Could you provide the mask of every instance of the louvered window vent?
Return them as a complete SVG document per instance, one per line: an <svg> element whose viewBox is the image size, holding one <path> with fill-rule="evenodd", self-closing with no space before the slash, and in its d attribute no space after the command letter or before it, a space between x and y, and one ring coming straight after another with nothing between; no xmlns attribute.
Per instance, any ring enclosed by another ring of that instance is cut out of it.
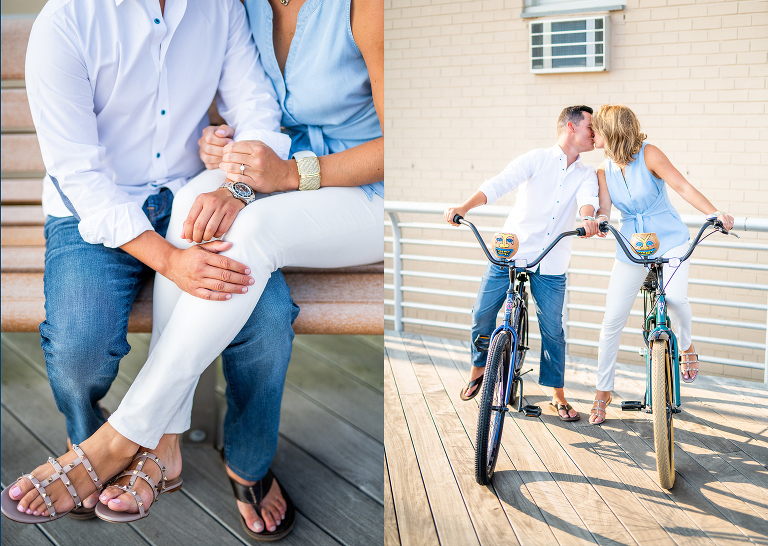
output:
<svg viewBox="0 0 768 546"><path fill-rule="evenodd" d="M608 53L609 47L609 18L605 16L574 19L548 20L530 23L531 53L531 72L536 73L609 71Z"/></svg>

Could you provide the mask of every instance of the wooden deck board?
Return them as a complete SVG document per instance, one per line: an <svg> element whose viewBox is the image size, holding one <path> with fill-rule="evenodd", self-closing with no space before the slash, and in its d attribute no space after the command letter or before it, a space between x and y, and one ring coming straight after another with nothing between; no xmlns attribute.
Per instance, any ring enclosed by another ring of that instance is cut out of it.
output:
<svg viewBox="0 0 768 546"><path fill-rule="evenodd" d="M458 396L470 369L468 343L389 331L385 333L385 344L398 388L385 401L387 419L390 407L405 407L400 419L388 420L384 443L392 436L412 438L418 460L415 469L389 464L389 477L394 493L399 471L420 472L421 481L411 476L428 500L441 544L449 543L441 532L435 506L443 489L431 490L432 470L421 466L428 450L436 460L446 459L454 475L448 485L462 495L466 511L453 521L474 532L480 544L496 544L509 525L520 544L632 544L703 545L768 544L768 478L765 418L768 407L768 392L760 385L734 380L711 377L683 387L683 412L675 417L676 485L668 492L657 484L650 415L640 412L620 412L620 401L641 398L645 388L644 368L618 364L614 402L608 409L608 421L602 426L589 426L588 415L594 395L596 365L586 359L570 358L566 371L566 396L583 417L580 422L564 423L547 405L552 390L536 385L538 355L530 354L525 366L535 368L525 379L525 400L542 406L541 418L528 418L512 412L505 421L501 454L492 487L484 488L474 483L473 454L478 407L477 401L461 402ZM406 545L400 519L410 515L403 498L392 495L400 540ZM507 517L500 519L486 512L493 502L485 493L497 498ZM484 529L477 522L483 517L501 527L497 530ZM423 441L426 429L433 438Z"/></svg>
<svg viewBox="0 0 768 546"><path fill-rule="evenodd" d="M352 336L297 336L296 352L300 357L289 365L301 374L311 368L324 369L337 380L323 385L329 397L321 402L311 397L318 394L302 380L287 383L284 399L278 450L272 466L297 506L297 523L292 533L281 542L293 545L375 545L383 543L384 523L382 492L383 442L374 438L384 436L371 428L365 433L340 415L345 406L338 404L353 392L357 410L361 422L370 424L382 421L382 396L366 380L374 384L383 384L381 363L383 354L374 343ZM207 447L183 445L185 486L180 493L169 497L152 509L152 517L132 525L108 525L100 520L80 522L67 518L42 526L24 526L1 517L3 546L98 544L174 545L201 544L241 545L252 543L240 526L236 505L217 452ZM2 379L3 429L2 478L5 485L52 454L63 452L66 436L63 418L56 408L49 387L37 334L2 334ZM120 372L103 404L114 411L147 357L149 335L128 334L132 350L120 363ZM357 357L356 369L342 375L343 365L331 370L338 357L350 363ZM82 540L84 525L89 539ZM225 404L221 389L218 402ZM188 515L177 518L176 512Z"/></svg>

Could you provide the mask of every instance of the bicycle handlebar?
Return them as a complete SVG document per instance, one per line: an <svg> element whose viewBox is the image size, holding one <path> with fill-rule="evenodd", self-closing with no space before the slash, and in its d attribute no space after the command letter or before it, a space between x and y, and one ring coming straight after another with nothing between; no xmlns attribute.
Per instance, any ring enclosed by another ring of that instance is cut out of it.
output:
<svg viewBox="0 0 768 546"><path fill-rule="evenodd" d="M481 236L473 224L457 214L453 218L453 222L457 224L462 224L468 226L473 232L485 253L488 260L497 265L503 267L509 267L511 263L514 267L514 259L508 261L495 259L491 254ZM551 250L560 240L567 236L575 236L573 235L583 236L587 235L585 229L580 227L575 230L562 233L531 263L526 265L526 268L531 268L536 266Z"/></svg>
<svg viewBox="0 0 768 546"><path fill-rule="evenodd" d="M621 248L629 260L635 263L643 265L649 265L655 263L669 263L670 258L657 257L653 258L638 257L634 255L626 247L623 236L607 221L603 221L598 225L601 232L605 233L609 231L613 234ZM682 262L688 259L699 242L703 233L707 227L712 226L721 233L728 234L721 222L715 218L708 218L699 230L699 231L684 257L671 259L678 259Z"/></svg>

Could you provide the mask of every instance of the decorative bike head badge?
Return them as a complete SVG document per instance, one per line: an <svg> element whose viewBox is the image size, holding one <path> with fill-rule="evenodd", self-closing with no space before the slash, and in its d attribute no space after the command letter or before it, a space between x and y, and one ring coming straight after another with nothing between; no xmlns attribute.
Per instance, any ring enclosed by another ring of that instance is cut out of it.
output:
<svg viewBox="0 0 768 546"><path fill-rule="evenodd" d="M515 234L501 233L496 233L494 236L493 250L498 257L502 259L509 259L517 252L519 245L518 239Z"/></svg>
<svg viewBox="0 0 768 546"><path fill-rule="evenodd" d="M649 256L655 253L659 247L659 242L655 233L637 233L632 236L630 243L633 250L640 256Z"/></svg>

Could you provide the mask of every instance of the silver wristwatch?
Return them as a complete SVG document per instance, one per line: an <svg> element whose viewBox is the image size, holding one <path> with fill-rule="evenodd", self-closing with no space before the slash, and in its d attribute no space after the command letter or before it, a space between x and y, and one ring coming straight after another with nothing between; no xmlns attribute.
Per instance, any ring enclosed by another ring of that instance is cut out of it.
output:
<svg viewBox="0 0 768 546"><path fill-rule="evenodd" d="M297 161L297 165L300 177L299 185L298 189L302 191L315 190L320 189L321 181L319 161L314 153L310 151L301 151L294 153L293 158Z"/></svg>
<svg viewBox="0 0 768 546"><path fill-rule="evenodd" d="M232 193L234 197L242 201L247 205L251 203L255 200L255 192L248 185L241 182L234 182L227 180L220 186L223 188L227 188Z"/></svg>

